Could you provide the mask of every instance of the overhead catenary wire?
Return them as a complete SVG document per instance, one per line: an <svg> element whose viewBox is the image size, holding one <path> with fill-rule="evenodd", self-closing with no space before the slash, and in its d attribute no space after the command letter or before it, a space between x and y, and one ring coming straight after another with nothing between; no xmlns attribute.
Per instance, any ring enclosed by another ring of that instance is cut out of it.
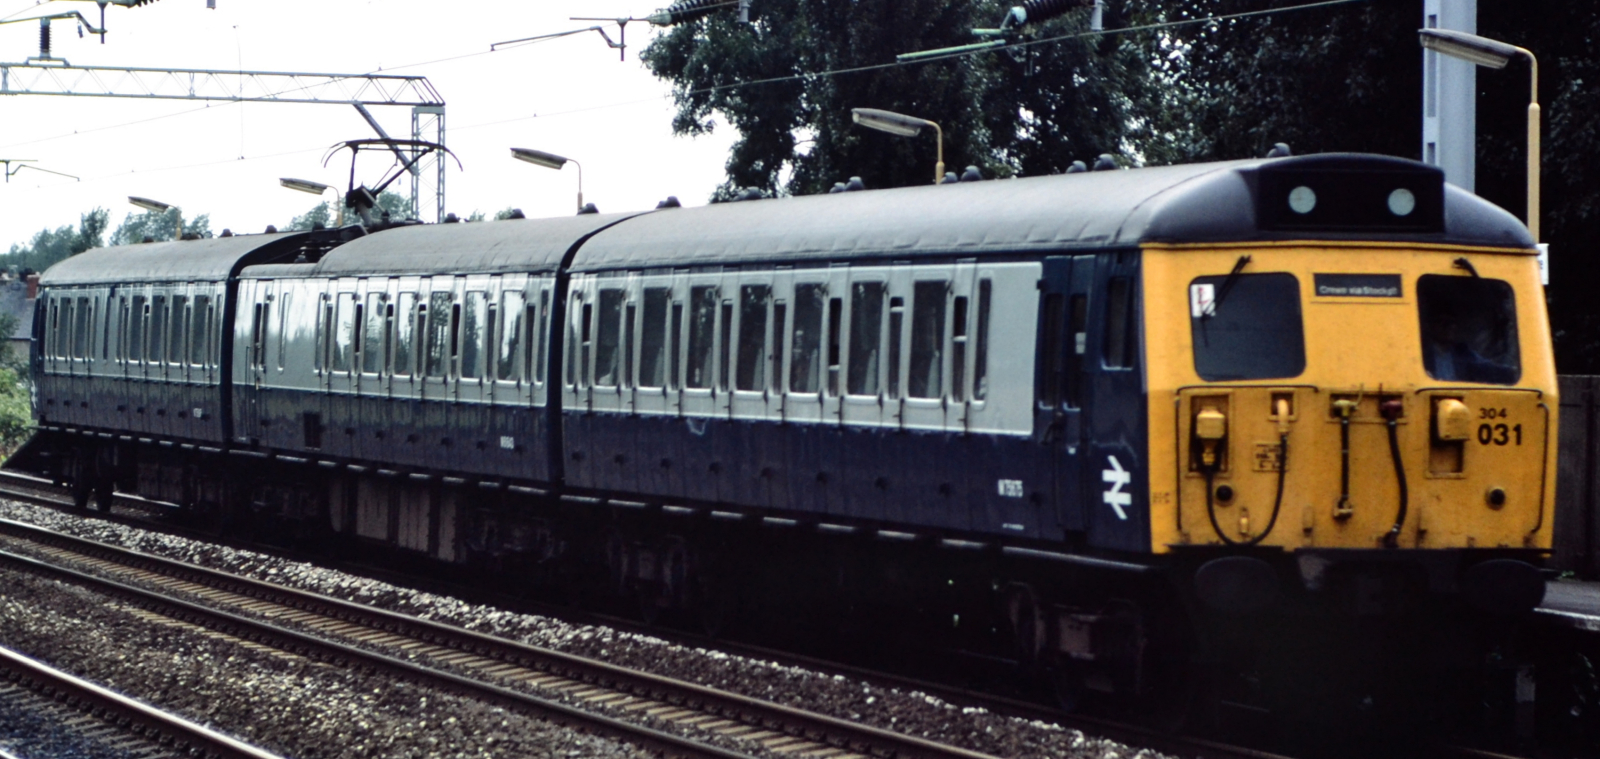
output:
<svg viewBox="0 0 1600 759"><path fill-rule="evenodd" d="M1370 2L1372 0L1319 0L1298 5L1129 26L1094 32L1088 31L1067 33L1039 39L1008 42L978 50L953 51L946 55L932 55L908 61L896 61L812 72L806 72L706 87L687 91L684 95L698 95L748 87L818 78L830 77L939 62L986 53L1057 43L1073 39L1152 31ZM524 116L452 127L452 132L457 132L539 118L557 117L659 101L661 97L649 97L538 113ZM204 111L211 105L170 114L23 142L0 145L0 148L13 148L149 122ZM146 172L199 167L313 152L321 147L169 167L146 168ZM421 62L379 68L367 73L372 74L489 55L500 51L485 50ZM129 172L119 172L103 176L119 176ZM240 101L223 105L239 105Z"/></svg>

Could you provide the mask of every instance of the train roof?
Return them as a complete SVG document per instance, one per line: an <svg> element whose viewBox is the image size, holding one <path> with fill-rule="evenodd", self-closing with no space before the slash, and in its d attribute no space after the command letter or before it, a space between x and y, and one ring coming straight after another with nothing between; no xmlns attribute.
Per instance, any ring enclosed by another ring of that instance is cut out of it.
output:
<svg viewBox="0 0 1600 759"><path fill-rule="evenodd" d="M86 251L58 262L43 273L40 280L41 286L140 283L224 281L240 267L254 260L262 260L284 255L298 249L300 243L316 233L291 232L269 234L243 235L184 241L171 241L103 247Z"/></svg>
<svg viewBox="0 0 1600 759"><path fill-rule="evenodd" d="M1406 159L1356 154L1326 154L1302 157L1181 165L750 201L653 212L624 222L585 243L573 263L574 271L783 260L793 261L1000 255L1076 248L1131 247L1144 244L1307 240L1388 240L1530 249L1534 242L1516 217L1470 193L1445 184L1439 169ZM1322 204L1303 216L1288 209L1287 192L1304 185L1320 188ZM1404 186L1413 204L1405 218L1384 207L1390 194Z"/></svg>
<svg viewBox="0 0 1600 759"><path fill-rule="evenodd" d="M567 217L397 227L367 235L336 248L319 261L311 274L328 277L407 274L430 275L515 271L538 272L555 271L572 246L612 224L630 218L631 214L589 214Z"/></svg>

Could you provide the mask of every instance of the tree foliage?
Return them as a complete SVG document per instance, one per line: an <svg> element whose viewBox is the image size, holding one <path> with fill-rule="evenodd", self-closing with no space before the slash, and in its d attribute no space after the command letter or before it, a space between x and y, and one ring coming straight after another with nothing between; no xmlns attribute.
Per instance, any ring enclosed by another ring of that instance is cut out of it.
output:
<svg viewBox="0 0 1600 759"><path fill-rule="evenodd" d="M13 243L0 265L26 270L42 271L57 262L70 256L104 244L104 233L109 223L109 212L103 208L97 208L80 215L80 223L76 227L68 225L53 229L40 230L27 244Z"/></svg>
<svg viewBox="0 0 1600 759"><path fill-rule="evenodd" d="M1137 118L1140 104L1154 95L1141 39L1094 35L1009 52L895 66L895 54L971 43L971 28L996 25L1010 3L966 0L764 0L752 7L751 24L741 24L727 11L677 26L653 41L641 56L652 72L671 83L678 108L673 127L679 135L711 132L719 115L740 133L727 162L728 179L715 195L724 199L745 187L798 194L821 192L851 176L861 176L870 188L930 183L936 150L930 130L908 140L852 125L851 107L882 108L935 121L943 127L947 168L978 165L987 176L1052 173L1101 153L1128 153L1151 122ZM1077 11L1039 25L1035 34L1065 34L1084 29L1088 11Z"/></svg>
<svg viewBox="0 0 1600 759"><path fill-rule="evenodd" d="M168 241L176 239L181 215L180 209L174 208L162 212L129 213L111 236L111 245L125 245L142 243L148 238L152 241ZM182 222L183 235L193 235L203 238L211 237L209 214L199 214Z"/></svg>

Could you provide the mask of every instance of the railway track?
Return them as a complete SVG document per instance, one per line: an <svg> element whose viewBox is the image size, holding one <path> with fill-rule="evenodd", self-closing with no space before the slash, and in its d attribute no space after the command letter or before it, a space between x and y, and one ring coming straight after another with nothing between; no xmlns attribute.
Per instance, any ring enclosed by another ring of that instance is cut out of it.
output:
<svg viewBox="0 0 1600 759"><path fill-rule="evenodd" d="M114 594L152 614L312 658L368 667L596 731L670 755L728 758L749 756L733 746L752 746L766 752L831 759L868 756L982 759L983 754L849 721L395 613L75 538L21 523L0 520L0 532L10 543L29 543L35 556L0 550L0 561Z"/></svg>
<svg viewBox="0 0 1600 759"><path fill-rule="evenodd" d="M13 711L26 713L43 723L56 725L95 751L159 759L185 757L207 757L213 759L279 759L276 755L234 739L186 719L116 693L5 648L0 648L0 696Z"/></svg>

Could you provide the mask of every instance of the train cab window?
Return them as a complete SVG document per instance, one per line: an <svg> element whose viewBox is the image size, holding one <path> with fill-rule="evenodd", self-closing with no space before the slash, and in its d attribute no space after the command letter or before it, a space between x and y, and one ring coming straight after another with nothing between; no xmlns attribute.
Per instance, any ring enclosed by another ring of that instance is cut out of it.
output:
<svg viewBox="0 0 1600 759"><path fill-rule="evenodd" d="M510 381L519 379L516 373L519 349L524 349L525 322L527 318L524 292L519 291L506 291L501 294L499 333L496 338L495 365L495 376L497 380ZM531 374L525 373L521 379L531 379Z"/></svg>
<svg viewBox="0 0 1600 759"><path fill-rule="evenodd" d="M363 311L362 337L360 341L361 351L361 369L363 373L371 375L380 374L384 365L386 342L385 338L387 323L392 317L384 301L386 294L381 292L369 292L366 297L366 302Z"/></svg>
<svg viewBox="0 0 1600 759"><path fill-rule="evenodd" d="M156 363L162 361L165 354L164 349L167 329L168 309L168 304L166 296L156 295L151 298L149 325L148 329L149 335L149 344L146 354L149 362Z"/></svg>
<svg viewBox="0 0 1600 759"><path fill-rule="evenodd" d="M852 287L848 374L846 388L850 395L876 396L880 389L880 366L886 286L884 282L856 282Z"/></svg>
<svg viewBox="0 0 1600 759"><path fill-rule="evenodd" d="M185 353L185 338L187 333L188 299L186 295L173 295L171 299L171 313L169 321L169 333L166 345L167 350L166 362L170 364L182 364Z"/></svg>
<svg viewBox="0 0 1600 759"><path fill-rule="evenodd" d="M421 315L419 311L418 296L413 293L400 293L393 325L394 336L392 340L393 355L392 362L392 372L394 376L407 377L412 376L415 359L415 326Z"/></svg>
<svg viewBox="0 0 1600 759"><path fill-rule="evenodd" d="M126 353L127 359L131 361L141 361L143 357L144 335L148 308L146 296L142 295L134 295L131 300L131 313L128 323L128 341Z"/></svg>
<svg viewBox="0 0 1600 759"><path fill-rule="evenodd" d="M464 379L476 379L482 377L485 352L484 347L493 325L490 319L491 314L486 293L481 291L468 291L465 296L460 312L460 347L459 351L460 369L460 377Z"/></svg>
<svg viewBox="0 0 1600 759"><path fill-rule="evenodd" d="M796 284L794 292L794 310L790 359L790 391L798 393L817 393L821 386L821 353L823 320L826 297L825 285L818 283Z"/></svg>
<svg viewBox="0 0 1600 759"><path fill-rule="evenodd" d="M1132 312L1133 302L1130 279L1125 277L1114 277L1108 282L1106 322L1103 363L1106 368L1131 368L1135 352L1134 345L1137 332Z"/></svg>
<svg viewBox="0 0 1600 759"><path fill-rule="evenodd" d="M626 298L626 291L619 288L607 288L599 290L598 305L598 319L594 344L594 385L601 387L615 387L620 386L623 308Z"/></svg>
<svg viewBox="0 0 1600 759"><path fill-rule="evenodd" d="M430 294L427 313L423 321L424 348L423 355L425 376L431 378L443 378L447 376L450 368L451 351L454 341L451 320L453 313L453 296L451 292L434 292Z"/></svg>
<svg viewBox="0 0 1600 759"><path fill-rule="evenodd" d="M640 387L657 388L665 386L668 319L667 314L670 298L670 289L653 287L643 289L643 316L640 351L638 383Z"/></svg>
<svg viewBox="0 0 1600 759"><path fill-rule="evenodd" d="M711 387L715 348L715 326L718 297L717 288L713 286L691 287L686 373L684 383L686 388L703 389Z"/></svg>
<svg viewBox="0 0 1600 759"><path fill-rule="evenodd" d="M1296 276L1286 273L1211 275L1197 278L1190 283L1191 327L1196 373L1207 382L1296 377L1306 368L1300 294Z"/></svg>
<svg viewBox="0 0 1600 759"><path fill-rule="evenodd" d="M992 279L982 279L979 284L978 303L974 341L974 352L975 358L972 391L972 400L983 401L987 397L987 366L988 360L990 313L992 290Z"/></svg>
<svg viewBox="0 0 1600 759"><path fill-rule="evenodd" d="M735 380L735 389L747 391L761 391L766 383L765 371L767 363L766 348L768 329L768 307L771 297L771 287L767 285L743 285L740 290L739 337L737 343L737 368Z"/></svg>
<svg viewBox="0 0 1600 759"><path fill-rule="evenodd" d="M947 282L942 280L916 281L913 291L912 329L907 387L907 397L929 399L942 397L944 389L942 380L946 308Z"/></svg>
<svg viewBox="0 0 1600 759"><path fill-rule="evenodd" d="M193 300L193 315L191 323L189 356L188 363L194 366L207 366L210 352L209 347L211 342L212 304L210 295L196 295Z"/></svg>
<svg viewBox="0 0 1600 759"><path fill-rule="evenodd" d="M1510 285L1503 280L1445 275L1423 275L1417 281L1417 297L1421 330L1423 362L1427 375L1437 380L1510 385L1520 378L1520 361L1514 293Z"/></svg>

